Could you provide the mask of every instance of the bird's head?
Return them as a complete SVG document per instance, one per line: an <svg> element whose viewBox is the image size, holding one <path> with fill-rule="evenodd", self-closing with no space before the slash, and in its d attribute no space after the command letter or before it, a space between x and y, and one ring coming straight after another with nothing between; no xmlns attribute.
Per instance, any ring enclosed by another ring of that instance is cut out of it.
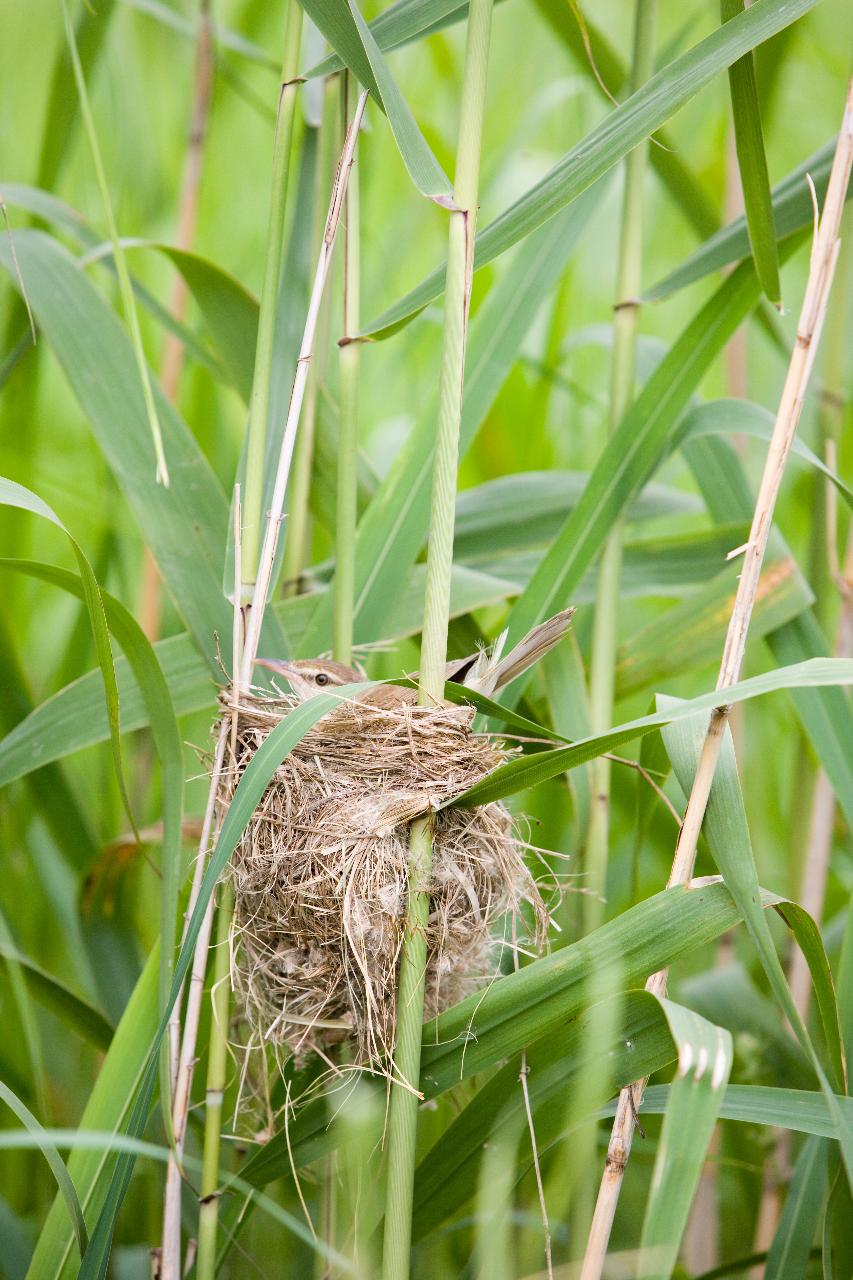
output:
<svg viewBox="0 0 853 1280"><path fill-rule="evenodd" d="M357 669L329 659L302 659L289 661L258 658L256 664L272 671L287 680L293 693L301 702L325 690L341 687L364 679L364 674Z"/></svg>

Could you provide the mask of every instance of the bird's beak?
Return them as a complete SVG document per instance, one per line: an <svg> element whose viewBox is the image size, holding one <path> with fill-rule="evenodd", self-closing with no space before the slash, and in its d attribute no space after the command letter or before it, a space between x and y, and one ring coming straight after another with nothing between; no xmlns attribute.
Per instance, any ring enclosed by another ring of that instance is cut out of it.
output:
<svg viewBox="0 0 853 1280"><path fill-rule="evenodd" d="M270 670L276 674L284 677L285 679L290 680L294 677L299 678L299 671L294 665L286 661L280 660L260 658L255 658L255 665L263 667Z"/></svg>

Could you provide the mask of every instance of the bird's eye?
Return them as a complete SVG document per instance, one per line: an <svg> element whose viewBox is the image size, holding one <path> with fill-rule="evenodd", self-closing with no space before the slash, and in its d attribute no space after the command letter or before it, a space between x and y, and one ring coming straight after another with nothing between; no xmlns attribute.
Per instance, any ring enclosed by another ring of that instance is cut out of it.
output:
<svg viewBox="0 0 853 1280"><path fill-rule="evenodd" d="M329 675L323 672L318 672L315 676L315 683L319 686L326 686L329 682Z"/></svg>

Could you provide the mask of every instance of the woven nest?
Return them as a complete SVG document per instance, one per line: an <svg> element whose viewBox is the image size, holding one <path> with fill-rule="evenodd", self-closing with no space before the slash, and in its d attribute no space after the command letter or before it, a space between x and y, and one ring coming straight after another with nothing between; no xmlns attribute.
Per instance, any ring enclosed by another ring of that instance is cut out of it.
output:
<svg viewBox="0 0 853 1280"><path fill-rule="evenodd" d="M255 1044L282 1048L299 1056L348 1040L351 1059L363 1063L390 1060L394 1037L396 990L407 894L410 822L473 785L508 757L507 749L471 731L472 709L463 707L381 709L349 701L336 707L301 740L278 769L255 812L234 855L230 870L235 898L232 978ZM525 902L535 946L543 944L548 915L505 807L492 803L472 809L451 809L437 812L427 934L425 1017L432 1017L495 976L501 953ZM236 760L224 776L218 804L223 811L244 768L269 732L295 705L291 698L243 698L239 711Z"/></svg>

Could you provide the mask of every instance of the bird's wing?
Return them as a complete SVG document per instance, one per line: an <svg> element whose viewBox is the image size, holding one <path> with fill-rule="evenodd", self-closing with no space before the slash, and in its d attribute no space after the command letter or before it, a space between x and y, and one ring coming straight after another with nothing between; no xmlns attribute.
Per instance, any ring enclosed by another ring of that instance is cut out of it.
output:
<svg viewBox="0 0 853 1280"><path fill-rule="evenodd" d="M476 668L465 681L466 686L487 696L511 682L537 662L559 642L568 629L575 611L573 607L562 611L530 630L507 655L478 672Z"/></svg>

